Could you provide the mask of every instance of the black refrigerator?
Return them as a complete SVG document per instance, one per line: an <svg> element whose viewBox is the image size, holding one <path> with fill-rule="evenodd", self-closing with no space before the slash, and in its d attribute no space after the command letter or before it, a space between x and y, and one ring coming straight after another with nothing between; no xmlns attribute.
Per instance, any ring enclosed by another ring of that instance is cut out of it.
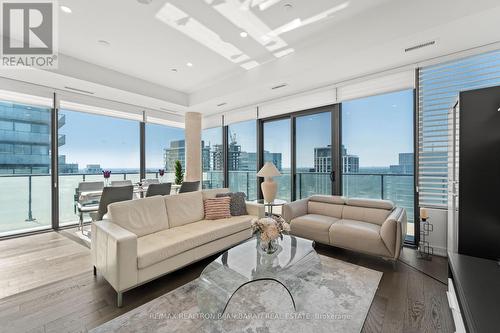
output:
<svg viewBox="0 0 500 333"><path fill-rule="evenodd" d="M459 165L458 226L458 252L467 255L496 260L500 260L500 86L461 92L459 99Z"/></svg>

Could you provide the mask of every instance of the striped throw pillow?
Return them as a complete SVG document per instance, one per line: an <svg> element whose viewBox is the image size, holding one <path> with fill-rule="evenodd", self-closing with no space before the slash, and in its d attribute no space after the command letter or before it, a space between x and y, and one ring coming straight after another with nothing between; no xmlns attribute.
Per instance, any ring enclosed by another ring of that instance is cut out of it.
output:
<svg viewBox="0 0 500 333"><path fill-rule="evenodd" d="M206 220L211 220L222 219L231 217L230 209L230 205L231 197L220 197L218 198L212 198L204 200L204 211Z"/></svg>

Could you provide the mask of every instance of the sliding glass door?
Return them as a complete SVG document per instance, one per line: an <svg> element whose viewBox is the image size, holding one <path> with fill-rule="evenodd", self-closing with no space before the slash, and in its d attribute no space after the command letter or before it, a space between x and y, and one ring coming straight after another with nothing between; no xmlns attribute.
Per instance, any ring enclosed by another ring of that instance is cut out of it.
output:
<svg viewBox="0 0 500 333"><path fill-rule="evenodd" d="M274 179L278 184L278 189L277 198L282 200L291 201L292 197L291 158L291 118L283 118L285 119L270 120L263 122L263 164L266 162L272 162L280 172L282 176L274 177Z"/></svg>
<svg viewBox="0 0 500 333"><path fill-rule="evenodd" d="M278 194L277 198L289 201L301 199L316 194L331 194L339 192L335 182L335 176L338 172L336 155L338 143L338 121L339 109L338 105L331 106L293 113L282 118L262 120L262 144L263 150L262 155L263 159L261 164L272 160L282 175L274 178L278 183Z"/></svg>
<svg viewBox="0 0 500 333"><path fill-rule="evenodd" d="M316 194L332 194L332 181L334 173L332 158L332 111L304 115L295 117L295 182L296 200L301 199Z"/></svg>

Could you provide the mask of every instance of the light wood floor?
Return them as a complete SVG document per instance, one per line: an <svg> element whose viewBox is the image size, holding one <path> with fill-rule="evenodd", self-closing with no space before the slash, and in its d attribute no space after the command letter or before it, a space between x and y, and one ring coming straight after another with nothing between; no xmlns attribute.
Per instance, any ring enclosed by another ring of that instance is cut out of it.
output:
<svg viewBox="0 0 500 333"><path fill-rule="evenodd" d="M0 241L0 332L85 332L198 277L202 270L213 258L209 258L125 293L124 298L124 307L119 309L115 305L116 295L111 286L99 276L93 277L90 261L90 250L67 237L68 231L59 233L55 232L4 241ZM425 274L400 261L395 268L389 263L379 259L325 246L316 246L319 253L384 272L383 276L363 328L363 332L453 332L454 329L445 294L446 285L438 280L446 281L446 262L444 258L435 257L432 262L420 263L419 269L427 273ZM405 262L416 261L414 251L406 248L403 255Z"/></svg>

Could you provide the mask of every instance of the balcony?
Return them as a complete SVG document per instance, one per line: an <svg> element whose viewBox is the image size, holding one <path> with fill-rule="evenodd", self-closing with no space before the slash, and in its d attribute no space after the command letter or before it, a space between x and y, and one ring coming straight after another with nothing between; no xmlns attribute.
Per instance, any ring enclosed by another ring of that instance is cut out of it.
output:
<svg viewBox="0 0 500 333"><path fill-rule="evenodd" d="M42 133L24 132L8 130L0 130L0 141L7 142L13 142L19 144L25 143L46 144L50 144L50 134Z"/></svg>
<svg viewBox="0 0 500 333"><path fill-rule="evenodd" d="M0 220L0 235L4 235L20 231L44 228L49 228L51 225L51 196L50 189L51 177L49 174L39 175L17 175L0 175L0 209L2 217ZM76 224L78 220L78 216L75 207L75 191L80 181L103 181L102 175L98 174L61 174L59 177L59 221L60 225ZM134 183L139 181L140 177L139 173L112 173L111 180L131 179ZM172 182L174 178L174 173L165 173L164 182ZM148 172L146 178L158 178L158 172Z"/></svg>
<svg viewBox="0 0 500 333"><path fill-rule="evenodd" d="M50 165L50 155L22 154L0 154L0 165L46 165Z"/></svg>
<svg viewBox="0 0 500 333"><path fill-rule="evenodd" d="M0 105L0 119L5 120L9 120L26 122L35 123L46 124L50 124L51 119L51 115L49 109L45 110L27 109L13 108Z"/></svg>

